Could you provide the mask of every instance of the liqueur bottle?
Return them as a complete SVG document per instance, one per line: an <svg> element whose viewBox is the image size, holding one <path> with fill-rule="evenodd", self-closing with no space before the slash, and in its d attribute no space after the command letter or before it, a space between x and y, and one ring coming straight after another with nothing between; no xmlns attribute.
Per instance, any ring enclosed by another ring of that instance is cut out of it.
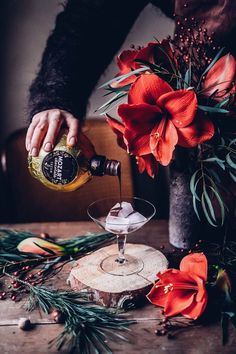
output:
<svg viewBox="0 0 236 354"><path fill-rule="evenodd" d="M81 133L79 143L74 147L67 146L67 132L62 131L53 150L50 152L45 152L42 147L38 156L34 157L30 155L28 157L28 167L32 176L37 179L47 187L54 190L68 192L73 191L79 188L87 182L94 176L101 176L105 175L116 176L120 176L120 162L115 160L109 160L104 156L96 154L93 146L87 137Z"/></svg>

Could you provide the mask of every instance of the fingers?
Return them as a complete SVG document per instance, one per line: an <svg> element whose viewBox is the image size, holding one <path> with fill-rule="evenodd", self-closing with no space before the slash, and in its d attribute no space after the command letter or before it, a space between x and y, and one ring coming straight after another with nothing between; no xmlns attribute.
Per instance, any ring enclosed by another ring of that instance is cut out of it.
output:
<svg viewBox="0 0 236 354"><path fill-rule="evenodd" d="M26 135L25 145L27 150L33 157L38 156L39 151L42 145L46 152L50 152L54 147L56 138L63 122L65 122L69 130L67 139L67 143L69 146L73 146L77 143L78 139L79 131L79 121L71 114L63 110L57 109L51 109L36 114L33 118Z"/></svg>
<svg viewBox="0 0 236 354"><path fill-rule="evenodd" d="M31 139L30 148L30 154L34 157L38 156L39 151L42 144L42 142L46 134L48 126L48 123L46 119L40 119L38 123L34 129L33 134Z"/></svg>
<svg viewBox="0 0 236 354"><path fill-rule="evenodd" d="M79 121L70 114L68 112L66 115L66 122L69 129L68 135L67 138L67 142L68 146L75 146L78 141L79 129Z"/></svg>
<svg viewBox="0 0 236 354"><path fill-rule="evenodd" d="M43 147L46 152L50 152L54 147L55 143L55 140L57 136L63 121L63 116L62 116L60 111L58 110L56 110L50 114L49 124L46 136L43 143Z"/></svg>
<svg viewBox="0 0 236 354"><path fill-rule="evenodd" d="M35 115L27 131L25 142L25 146L27 151L30 151L31 146L31 142L35 127L37 126L39 119L37 115Z"/></svg>

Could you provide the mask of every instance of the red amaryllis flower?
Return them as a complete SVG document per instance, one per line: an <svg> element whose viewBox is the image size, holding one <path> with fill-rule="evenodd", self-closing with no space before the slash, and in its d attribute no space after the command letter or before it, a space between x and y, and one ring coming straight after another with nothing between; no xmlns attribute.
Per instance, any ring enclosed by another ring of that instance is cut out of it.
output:
<svg viewBox="0 0 236 354"><path fill-rule="evenodd" d="M139 170L140 173L143 173L146 169L146 171L150 177L154 177L157 173L158 169L158 164L156 160L152 154L147 154L149 155L138 156L136 157Z"/></svg>
<svg viewBox="0 0 236 354"><path fill-rule="evenodd" d="M208 295L205 288L205 284L207 277L207 259L203 253L193 253L183 258L180 264L180 270L173 269L169 269L161 273L158 273L157 276L159 279L147 296L151 303L158 306L164 307L165 316L169 317L181 314L187 318L196 319L203 313L206 307L208 299Z"/></svg>
<svg viewBox="0 0 236 354"><path fill-rule="evenodd" d="M211 138L214 133L214 127L212 122L205 118L200 120L196 119L197 103L197 99L193 90L180 90L174 91L169 84L154 74L143 74L138 77L131 87L128 96L128 104L121 104L118 108L118 113L124 123L123 134L124 140L129 152L137 156L152 154L158 162L165 166L169 164L176 144L186 147L193 147Z"/></svg>
<svg viewBox="0 0 236 354"><path fill-rule="evenodd" d="M149 155L137 156L136 156L139 172L142 173L146 170L150 177L154 177L157 173L158 168L158 164L156 160L152 154L147 154ZM125 138L124 137L125 126L123 124L116 120L111 117L107 114L108 118L107 121L110 126L117 136L117 141L118 145L127 151L127 142Z"/></svg>
<svg viewBox="0 0 236 354"><path fill-rule="evenodd" d="M139 69L141 67L140 63L136 62L138 59L147 61L153 64L155 63L166 68L170 68L170 64L169 60L172 60L173 63L175 63L173 53L168 40L163 40L160 43L152 42L149 43L144 47L139 50L124 50L117 58L117 64L120 70L116 76L117 77L122 75L127 74L133 70ZM113 82L111 87L118 87L128 85L132 83L137 79L137 75L132 75L120 82Z"/></svg>
<svg viewBox="0 0 236 354"><path fill-rule="evenodd" d="M235 59L232 55L228 54L219 59L211 68L208 72L205 79L203 83L203 94L206 96L212 96L212 98L218 101L222 100L227 96L231 94L235 94L235 83L234 81L236 77L236 63Z"/></svg>

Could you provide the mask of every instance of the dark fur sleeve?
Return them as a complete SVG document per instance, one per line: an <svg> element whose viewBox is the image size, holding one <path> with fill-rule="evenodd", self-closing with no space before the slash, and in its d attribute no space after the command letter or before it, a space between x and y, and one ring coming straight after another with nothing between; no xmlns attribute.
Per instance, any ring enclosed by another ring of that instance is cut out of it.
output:
<svg viewBox="0 0 236 354"><path fill-rule="evenodd" d="M91 92L99 78L121 45L135 20L148 1L144 0L129 1L125 0L68 0L63 11L57 16L55 29L48 39L38 74L30 87L29 102L29 115L31 119L34 114L43 110L54 108L58 108L66 110L70 112L79 119L83 118L85 114L87 101Z"/></svg>

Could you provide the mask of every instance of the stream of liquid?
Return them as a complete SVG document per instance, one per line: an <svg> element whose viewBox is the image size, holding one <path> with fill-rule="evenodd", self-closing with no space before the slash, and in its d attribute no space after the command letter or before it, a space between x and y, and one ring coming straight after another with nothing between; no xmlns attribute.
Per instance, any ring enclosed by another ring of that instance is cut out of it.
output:
<svg viewBox="0 0 236 354"><path fill-rule="evenodd" d="M121 170L120 168L118 175L119 192L119 200L120 206L121 208L122 198L122 190L121 175Z"/></svg>

